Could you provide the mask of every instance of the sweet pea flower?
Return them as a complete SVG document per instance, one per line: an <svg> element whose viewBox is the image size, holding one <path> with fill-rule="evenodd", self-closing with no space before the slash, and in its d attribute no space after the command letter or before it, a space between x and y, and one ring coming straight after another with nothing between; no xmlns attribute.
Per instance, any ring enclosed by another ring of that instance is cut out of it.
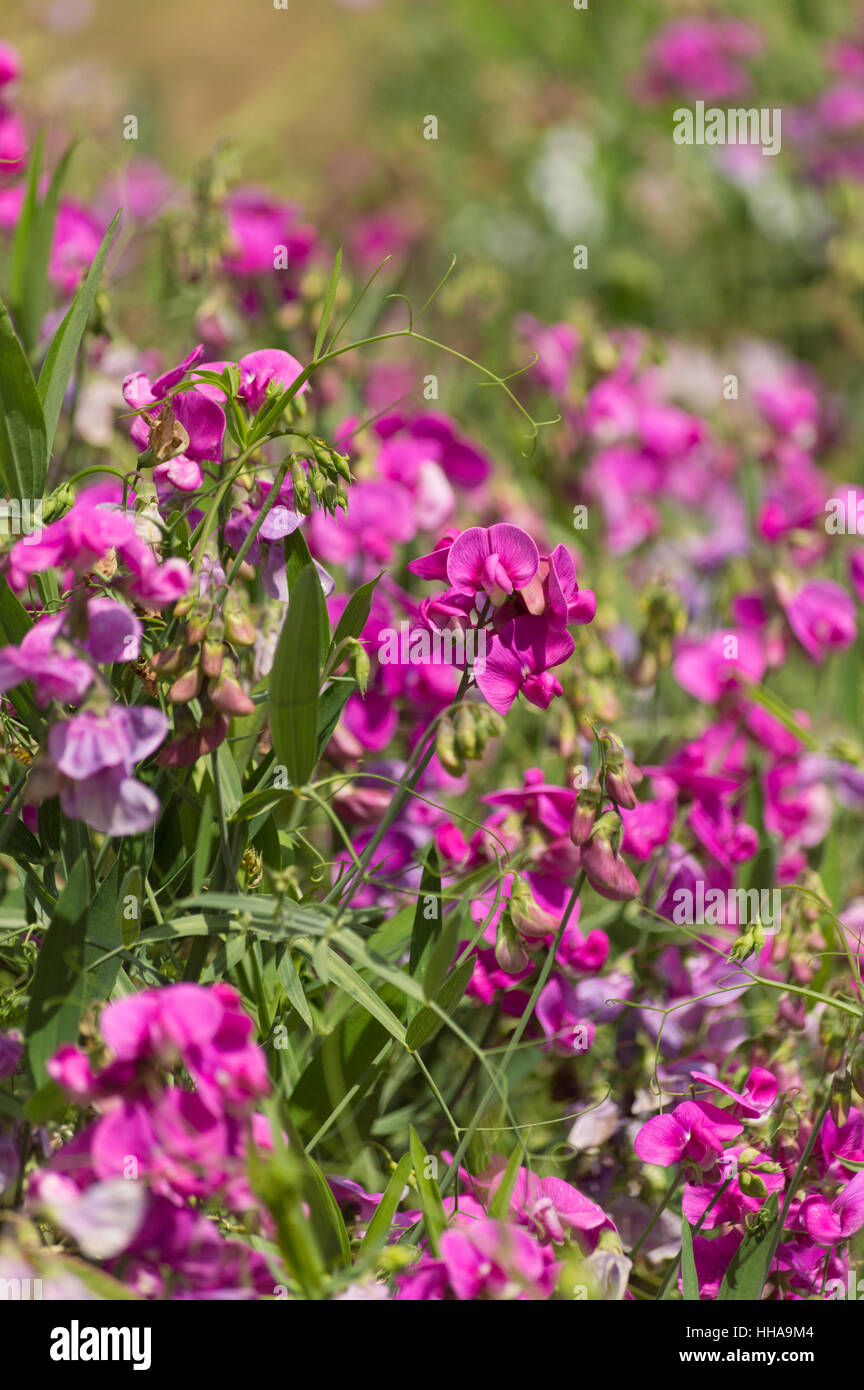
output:
<svg viewBox="0 0 864 1390"><path fill-rule="evenodd" d="M529 535L520 528L507 523L499 523L489 528L471 527L456 538L449 550L447 558L447 578L454 589L467 595L485 594L493 606L499 607L507 596L524 589L536 575L539 567L539 553L536 545Z"/></svg>
<svg viewBox="0 0 864 1390"><path fill-rule="evenodd" d="M805 1200L802 1211L805 1227L810 1238L820 1245L829 1246L848 1239L864 1227L864 1172L858 1172L852 1179L830 1203L824 1197L814 1196Z"/></svg>
<svg viewBox="0 0 864 1390"><path fill-rule="evenodd" d="M856 619L854 601L842 586L830 579L816 579L806 582L792 594L781 594L785 614L793 633L812 660L819 665L830 652L847 648L854 642L856 634Z"/></svg>
<svg viewBox="0 0 864 1390"><path fill-rule="evenodd" d="M667 1166L686 1159L701 1168L711 1168L723 1152L725 1143L741 1134L743 1126L725 1111L706 1101L686 1101L674 1107L673 1112L654 1116L641 1128L634 1142L636 1153L645 1162Z"/></svg>
<svg viewBox="0 0 864 1390"><path fill-rule="evenodd" d="M742 683L761 681L766 665L763 645L758 635L751 631L740 629L736 631L718 631L701 640L682 640L677 644L673 665L675 677L679 684L697 699L706 703L716 703L726 692L739 688Z"/></svg>
<svg viewBox="0 0 864 1390"><path fill-rule="evenodd" d="M493 636L486 655L477 659L473 668L477 684L490 706L500 714L506 714L520 690L529 702L542 709L547 708L551 700L562 693L562 686L549 669L568 660L575 648L574 640L566 629L551 629L543 618L527 616L514 619Z"/></svg>
<svg viewBox="0 0 864 1390"><path fill-rule="evenodd" d="M777 1097L778 1083L774 1074L763 1068L752 1068L746 1079L743 1092L737 1092L727 1084L700 1071L691 1071L692 1078L730 1097L735 1101L738 1112L749 1118L760 1118L771 1109Z"/></svg>

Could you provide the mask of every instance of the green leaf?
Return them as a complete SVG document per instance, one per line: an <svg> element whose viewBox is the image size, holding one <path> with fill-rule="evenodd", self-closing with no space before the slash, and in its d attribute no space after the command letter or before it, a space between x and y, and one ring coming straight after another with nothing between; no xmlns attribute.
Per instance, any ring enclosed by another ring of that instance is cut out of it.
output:
<svg viewBox="0 0 864 1390"><path fill-rule="evenodd" d="M331 319L340 277L342 260L342 248L340 247L337 252L326 292L313 350L313 360L318 360Z"/></svg>
<svg viewBox="0 0 864 1390"><path fill-rule="evenodd" d="M321 611L326 621L326 606L317 573L312 566L303 566L291 592L288 612L277 647L270 676L269 711L273 746L278 760L283 763L294 786L302 786L308 783L317 761L318 698L322 654L321 631Z"/></svg>
<svg viewBox="0 0 864 1390"><path fill-rule="evenodd" d="M74 147L70 146L61 158L51 178L44 199L29 209L28 226L20 250L17 241L13 253L13 272L12 281L15 291L12 304L23 343L30 352L37 344L44 314L49 262L60 194Z"/></svg>
<svg viewBox="0 0 864 1390"><path fill-rule="evenodd" d="M434 1002L448 1015L452 1014L462 998L473 974L475 961L473 956L468 955L445 980ZM406 1045L410 1051L415 1051L435 1036L443 1025L443 1020L435 1010L428 1006L422 1006L408 1024L406 1031Z"/></svg>
<svg viewBox="0 0 864 1390"><path fill-rule="evenodd" d="M779 1201L776 1192L770 1195L752 1222L730 1263L722 1282L717 1297L719 1301L760 1301L774 1247L773 1238L778 1219Z"/></svg>
<svg viewBox="0 0 864 1390"><path fill-rule="evenodd" d="M681 1225L682 1251L681 1258L683 1297L685 1301L699 1301L699 1283L694 1258L692 1229L682 1212Z"/></svg>
<svg viewBox="0 0 864 1390"><path fill-rule="evenodd" d="M410 1149L421 1210L423 1214L427 1238L433 1254L437 1256L439 1252L438 1241L447 1224L439 1190L434 1178L426 1175L425 1168L427 1157L415 1129L410 1126Z"/></svg>
<svg viewBox="0 0 864 1390"><path fill-rule="evenodd" d="M345 991L370 1015L385 1028L387 1032L401 1044L405 1046L405 1029L397 1016L384 1001L353 967L328 948L327 953L327 972L331 981ZM308 957L316 969L315 951L309 950ZM298 941L298 949L305 949Z"/></svg>
<svg viewBox="0 0 864 1390"><path fill-rule="evenodd" d="M510 1201L524 1154L523 1150L518 1144L511 1153L500 1183L497 1187L489 1205L488 1214L490 1218L501 1220L506 1219L508 1213Z"/></svg>
<svg viewBox="0 0 864 1390"><path fill-rule="evenodd" d="M441 934L442 909L440 868L435 844L429 846L423 869L412 929L408 970L415 978L424 972L435 944Z"/></svg>
<svg viewBox="0 0 864 1390"><path fill-rule="evenodd" d="M39 185L44 147L44 131L39 131L33 144L28 168L25 192L15 231L10 253L9 268L9 299L14 312L19 316L26 291L29 251L34 239L39 199Z"/></svg>
<svg viewBox="0 0 864 1390"><path fill-rule="evenodd" d="M120 216L119 210L108 228L86 277L76 293L51 343L39 374L38 393L43 404L47 441L47 451L50 455L66 390L99 286L106 258L115 235Z"/></svg>
<svg viewBox="0 0 864 1390"><path fill-rule="evenodd" d="M85 986L84 954L88 912L92 896L89 867L84 856L76 860L68 881L59 898L56 911L40 949L31 989L27 1018L28 1056L32 1073L39 1086L48 1080L46 1063L63 1043L75 1043L86 997Z"/></svg>
<svg viewBox="0 0 864 1390"><path fill-rule="evenodd" d="M344 639L350 637L359 637L369 618L375 589L384 573L383 569L379 574L356 590L351 596L336 627L333 640L334 651Z"/></svg>
<svg viewBox="0 0 864 1390"><path fill-rule="evenodd" d="M358 687L353 679L340 679L335 680L321 693L318 710L317 752L319 758L323 753L348 700Z"/></svg>
<svg viewBox="0 0 864 1390"><path fill-rule="evenodd" d="M277 966L277 977L282 986L289 1001L300 1016L310 1031L314 1031L313 1020L300 978L289 949L286 947L281 953Z"/></svg>
<svg viewBox="0 0 864 1390"><path fill-rule="evenodd" d="M26 355L15 333L6 307L0 303L0 479L10 499L34 502L43 498L47 469L47 441L45 421L41 404Z"/></svg>
<svg viewBox="0 0 864 1390"><path fill-rule="evenodd" d="M459 939L460 917L458 910L453 910L446 916L440 933L429 955L423 981L423 991L427 1001L436 998L453 963Z"/></svg>
<svg viewBox="0 0 864 1390"><path fill-rule="evenodd" d="M360 1247L361 1252L365 1254L373 1254L384 1248L393 1218L400 1203L412 1166L412 1156L410 1152L402 1157L396 1166L388 1182L379 1204L368 1226Z"/></svg>

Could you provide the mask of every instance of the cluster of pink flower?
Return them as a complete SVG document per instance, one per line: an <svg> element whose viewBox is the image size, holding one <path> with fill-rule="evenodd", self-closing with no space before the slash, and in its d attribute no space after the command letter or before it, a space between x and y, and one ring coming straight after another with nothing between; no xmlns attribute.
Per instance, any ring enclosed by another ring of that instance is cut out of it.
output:
<svg viewBox="0 0 864 1390"><path fill-rule="evenodd" d="M268 1122L253 1108L269 1091L266 1058L251 1036L253 1027L232 987L177 984L131 996L105 1007L100 1019L101 1036L113 1058L95 1072L86 1053L67 1045L49 1063L49 1073L76 1105L97 1111L97 1116L32 1176L29 1200L71 1234L82 1249L107 1261L109 1268L142 1296L182 1298L273 1295L275 1282L264 1259L241 1241L226 1240L201 1206L211 1200L235 1212L248 1212L256 1205L246 1177L249 1144L265 1149L270 1143Z"/></svg>

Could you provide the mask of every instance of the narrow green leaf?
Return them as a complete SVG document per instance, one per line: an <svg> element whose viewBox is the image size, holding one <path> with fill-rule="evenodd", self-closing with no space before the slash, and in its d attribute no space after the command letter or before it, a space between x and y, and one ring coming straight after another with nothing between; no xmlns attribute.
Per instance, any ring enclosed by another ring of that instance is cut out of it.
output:
<svg viewBox="0 0 864 1390"><path fill-rule="evenodd" d="M333 639L334 651L346 637L359 637L370 615L374 592L384 572L383 569L379 574L356 590L351 596L336 627Z"/></svg>
<svg viewBox="0 0 864 1390"><path fill-rule="evenodd" d="M475 961L473 956L468 956L445 980L434 1001L448 1015L452 1014L462 999L473 974ZM407 1025L405 1042L409 1050L415 1051L435 1036L443 1025L443 1020L435 1010L428 1006L422 1006Z"/></svg>
<svg viewBox="0 0 864 1390"><path fill-rule="evenodd" d="M317 762L318 700L322 652L321 633L321 610L326 615L323 593L316 571L310 566L304 566L297 578L290 599L288 612L278 644L270 677L269 710L273 746L278 760L283 763L294 786L303 786L308 782Z"/></svg>
<svg viewBox="0 0 864 1390"><path fill-rule="evenodd" d="M289 949L285 947L281 952L277 965L277 977L282 986L289 1001L311 1031L315 1030L313 1020L300 978Z"/></svg>
<svg viewBox="0 0 864 1390"><path fill-rule="evenodd" d="M423 1214L427 1238L433 1254L437 1256L439 1252L438 1240L447 1225L439 1189L433 1177L427 1175L426 1170L428 1157L415 1130L411 1125L410 1130L410 1149L421 1210Z"/></svg>
<svg viewBox="0 0 864 1390"><path fill-rule="evenodd" d="M326 292L313 350L313 360L317 360L322 349L331 318L340 277L342 260L342 248L340 247L337 252Z"/></svg>
<svg viewBox="0 0 864 1390"><path fill-rule="evenodd" d="M92 896L89 867L83 855L75 863L39 952L31 990L27 1019L28 1057L34 1078L39 1086L48 1080L46 1062L62 1044L76 1041L86 996L85 987L84 954L88 911Z"/></svg>
<svg viewBox="0 0 864 1390"><path fill-rule="evenodd" d="M78 290L53 338L39 374L38 391L44 410L47 444L47 451L50 455L66 390L99 286L107 255L115 235L120 216L119 210L108 228L86 277Z"/></svg>
<svg viewBox="0 0 864 1390"><path fill-rule="evenodd" d="M26 293L29 249L33 241L38 210L39 184L44 146L44 132L40 131L34 141L28 168L25 192L10 251L8 288L10 304L16 315L20 315L22 303Z"/></svg>
<svg viewBox="0 0 864 1390"><path fill-rule="evenodd" d="M497 1187L489 1205L488 1214L490 1218L501 1220L505 1219L508 1213L510 1201L524 1154L523 1149L517 1144L511 1153L500 1183Z"/></svg>
<svg viewBox="0 0 864 1390"><path fill-rule="evenodd" d="M373 1254L384 1248L393 1218L400 1203L412 1168L412 1156L409 1151L399 1160L388 1182L378 1206L368 1226L360 1247L362 1254Z"/></svg>
<svg viewBox="0 0 864 1390"><path fill-rule="evenodd" d="M22 341L29 352L37 345L44 314L49 262L60 195L74 147L70 146L63 155L53 173L44 198L35 208L25 246L19 296L13 303Z"/></svg>
<svg viewBox="0 0 864 1390"><path fill-rule="evenodd" d="M748 1229L725 1274L717 1296L718 1301L760 1301L774 1247L773 1239L779 1216L778 1193L770 1195Z"/></svg>
<svg viewBox="0 0 864 1390"><path fill-rule="evenodd" d="M408 970L415 978L424 972L435 944L441 933L442 910L440 865L434 844L429 847L423 868L412 928Z"/></svg>
<svg viewBox="0 0 864 1390"><path fill-rule="evenodd" d="M681 1224L681 1233L682 1245L681 1262L683 1295L684 1301L699 1301L699 1283L695 1263L693 1247L693 1234L687 1218L682 1213Z"/></svg>
<svg viewBox="0 0 864 1390"><path fill-rule="evenodd" d="M41 404L26 355L15 333L6 307L0 303L0 480L10 498L33 503L43 498L47 469L47 443L46 428Z"/></svg>

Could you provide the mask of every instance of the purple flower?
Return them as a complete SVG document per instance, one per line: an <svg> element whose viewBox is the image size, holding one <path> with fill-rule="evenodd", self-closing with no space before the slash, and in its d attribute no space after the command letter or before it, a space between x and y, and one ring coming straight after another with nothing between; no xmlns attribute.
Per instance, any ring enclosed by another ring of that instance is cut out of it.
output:
<svg viewBox="0 0 864 1390"><path fill-rule="evenodd" d="M724 1111L706 1101L695 1102L685 1101L675 1107L671 1113L658 1115L647 1121L637 1134L634 1145L637 1154L644 1162L667 1166L685 1159L702 1168L711 1168L723 1151L725 1143L741 1134L743 1126Z"/></svg>
<svg viewBox="0 0 864 1390"><path fill-rule="evenodd" d="M484 592L494 606L499 607L508 596L526 587L537 573L539 566L539 553L536 545L529 535L520 528L507 523L499 523L489 528L473 527L461 533L450 548L447 559L447 576L451 586L459 592L469 595Z"/></svg>
<svg viewBox="0 0 864 1390"><path fill-rule="evenodd" d="M815 579L805 583L792 595L781 597L788 622L795 636L813 661L820 665L828 653L848 647L854 642L856 633L856 619L854 601L841 585L829 579Z"/></svg>
<svg viewBox="0 0 864 1390"><path fill-rule="evenodd" d="M807 1233L818 1244L828 1246L850 1238L864 1226L864 1172L859 1172L830 1203L824 1197L814 1196L805 1200L802 1211Z"/></svg>
<svg viewBox="0 0 864 1390"><path fill-rule="evenodd" d="M550 628L543 618L528 616L517 618L506 624L491 640L487 654L475 662L474 671L478 686L491 707L502 715L507 713L520 690L528 701L544 710L554 698L563 692L560 683L550 672L550 668L562 664L572 655L575 645L573 638L565 629Z"/></svg>

